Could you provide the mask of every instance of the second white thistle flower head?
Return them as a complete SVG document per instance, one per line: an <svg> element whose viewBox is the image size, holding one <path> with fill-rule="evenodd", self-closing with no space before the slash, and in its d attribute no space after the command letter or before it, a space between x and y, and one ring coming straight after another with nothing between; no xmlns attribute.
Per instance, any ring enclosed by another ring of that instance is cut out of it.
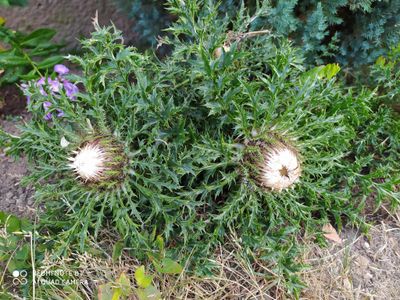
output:
<svg viewBox="0 0 400 300"><path fill-rule="evenodd" d="M264 153L264 161L260 165L261 169L260 176L260 180L263 186L276 190L281 191L288 188L294 184L299 179L301 172L300 164L297 153L292 149L285 146L281 145L276 147L272 147Z"/></svg>
<svg viewBox="0 0 400 300"><path fill-rule="evenodd" d="M256 142L251 142L250 145L252 147L256 146L256 150L258 154L253 153L248 156L251 163L256 170L253 174L253 176L259 186L270 190L281 191L293 186L298 181L301 174L301 166L298 153L292 146L282 142L279 139L269 143L260 141Z"/></svg>
<svg viewBox="0 0 400 300"><path fill-rule="evenodd" d="M80 148L73 152L73 156L67 159L70 161L69 166L80 179L85 182L99 182L104 181L106 182L119 177L122 173L123 156L121 151L113 145L113 140L106 138L97 138L83 144Z"/></svg>

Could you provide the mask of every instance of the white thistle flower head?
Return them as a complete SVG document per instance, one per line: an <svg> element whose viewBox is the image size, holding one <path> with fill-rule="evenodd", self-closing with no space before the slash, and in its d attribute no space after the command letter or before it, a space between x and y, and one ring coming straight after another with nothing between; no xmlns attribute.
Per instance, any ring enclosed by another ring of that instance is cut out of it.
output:
<svg viewBox="0 0 400 300"><path fill-rule="evenodd" d="M106 181L121 174L122 163L121 159L122 155L120 155L112 145L108 145L112 142L106 139L94 139L93 141L87 142L80 147L77 151L73 151L73 156L67 159L71 162L69 166L79 178L85 182L95 182Z"/></svg>
<svg viewBox="0 0 400 300"><path fill-rule="evenodd" d="M257 183L260 187L275 191L281 191L289 188L293 188L295 183L298 181L301 174L301 166L298 153L294 148L287 144L280 141L280 139L275 140L274 135L269 137L276 141L270 142L258 141L249 143L248 146L255 147L258 154L255 155L254 150L251 151L247 157L252 166L256 167L256 171L253 175Z"/></svg>
<svg viewBox="0 0 400 300"><path fill-rule="evenodd" d="M301 174L301 169L299 159L297 154L292 148L281 145L282 146L272 147L264 153L264 161L259 165L261 168L260 177L259 179L262 185L269 188L273 190L281 191L290 187L296 182L298 181Z"/></svg>

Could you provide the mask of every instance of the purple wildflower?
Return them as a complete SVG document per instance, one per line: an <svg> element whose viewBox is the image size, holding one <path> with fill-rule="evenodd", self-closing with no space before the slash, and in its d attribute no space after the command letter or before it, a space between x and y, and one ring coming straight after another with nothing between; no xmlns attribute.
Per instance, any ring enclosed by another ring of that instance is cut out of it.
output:
<svg viewBox="0 0 400 300"><path fill-rule="evenodd" d="M57 117L63 117L64 116L64 112L62 110L58 109L57 110L58 114L57 112Z"/></svg>
<svg viewBox="0 0 400 300"><path fill-rule="evenodd" d="M46 121L50 121L52 118L52 113L48 113L46 114L45 114L44 118Z"/></svg>
<svg viewBox="0 0 400 300"><path fill-rule="evenodd" d="M43 104L43 106L46 113L52 105L52 103L48 101L45 101ZM48 121L52 119L53 115L50 111L49 113L45 114L44 119ZM56 109L58 113L57 112L57 117L62 117L64 116L64 112L62 110L58 109Z"/></svg>
<svg viewBox="0 0 400 300"><path fill-rule="evenodd" d="M47 96L47 94L44 89L43 86L45 83L45 78L43 77L41 78L36 82L38 83L36 83L39 88L40 93L44 96Z"/></svg>
<svg viewBox="0 0 400 300"><path fill-rule="evenodd" d="M49 107L53 106L52 105L52 103L48 101L45 101L43 104L44 109L47 111Z"/></svg>
<svg viewBox="0 0 400 300"><path fill-rule="evenodd" d="M58 79L53 80L50 78L49 77L47 81L50 87L51 92L54 93L59 93L61 84Z"/></svg>
<svg viewBox="0 0 400 300"><path fill-rule="evenodd" d="M58 64L54 66L54 71L59 74L58 75L59 80L61 81L66 93L66 95L70 100L75 101L76 101L76 95L79 91L78 87L74 84L64 78L64 75L68 74L69 70L66 66L61 64ZM54 92L59 92L59 90L55 91L54 89Z"/></svg>
<svg viewBox="0 0 400 300"><path fill-rule="evenodd" d="M64 89L67 97L72 101L76 101L77 97L76 96L79 91L78 87L63 77L69 73L69 69L65 65L59 64L54 66L54 71L58 74L55 79L43 77L37 80L35 84L39 91L42 96L49 96L44 87L46 85L51 96L54 96L54 98L59 98L62 89ZM54 115L58 117L62 117L65 115L63 110L59 109L55 109L54 113L48 111L52 105L52 103L48 101L43 102L43 107L45 112L44 119L47 120L51 120ZM21 85L22 90L26 90L29 86L25 84ZM27 98L27 103L29 104L31 100L29 95Z"/></svg>
<svg viewBox="0 0 400 300"><path fill-rule="evenodd" d="M61 76L65 75L69 73L69 69L64 65L60 64L58 64L54 66L54 71L60 75Z"/></svg>
<svg viewBox="0 0 400 300"><path fill-rule="evenodd" d="M71 100L76 101L76 95L79 91L78 87L74 84L65 79L63 80L63 84L67 97Z"/></svg>

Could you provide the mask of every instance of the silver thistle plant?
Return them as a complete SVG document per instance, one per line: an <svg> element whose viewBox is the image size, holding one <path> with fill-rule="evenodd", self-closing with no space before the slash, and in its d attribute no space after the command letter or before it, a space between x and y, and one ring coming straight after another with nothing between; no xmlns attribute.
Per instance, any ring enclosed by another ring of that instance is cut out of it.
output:
<svg viewBox="0 0 400 300"><path fill-rule="evenodd" d="M240 34L247 32L249 24L266 12L262 5L254 16L248 16L244 8L239 11L236 19L220 19L213 1L186 0L184 7L179 1L171 0L169 10L178 16L176 23L169 28L172 37L163 41L172 47L172 53L162 60L123 45L121 33L112 27L102 29L95 21L95 29L90 38L82 41L84 55L68 57L84 71L82 76L69 74L67 79L83 88L71 102L63 92L55 98L50 93L42 94L35 84L27 86L25 93L32 99L29 108L34 118L23 126L20 136L1 133L0 143L8 147L8 154L15 155L26 154L36 167L26 180L35 186L37 199L47 205L47 211L41 222L58 233L60 251L77 243L84 251L89 234L96 237L101 228L112 226L138 258L143 258L152 253L156 234L162 235L167 242L169 255L192 260L189 270L204 274L213 269L208 260L216 246L231 236L238 236L244 254L250 262L254 256L269 262L274 273L285 278L289 291L298 292L301 286L295 274L298 270L296 235L303 231L320 234L320 224L333 219L339 228L343 221L364 224L359 212L366 198L374 194L378 202L389 201L396 207L400 199L396 186L399 182L399 121L393 117L390 109L382 106L368 89L357 91L344 87L335 77L339 67L330 64L305 71L301 54L286 41L273 35L262 35L242 41L239 48L234 41L219 57L213 54L225 42L230 31ZM64 115L49 122L43 119L43 104L46 100L53 104L46 113L61 109ZM260 141L258 152L264 154L264 160L249 159L249 141ZM271 143L271 132L284 133L285 142ZM104 145L93 143L97 137L108 137ZM71 142L66 148L59 146L63 137ZM252 171L264 163L254 177Z"/></svg>

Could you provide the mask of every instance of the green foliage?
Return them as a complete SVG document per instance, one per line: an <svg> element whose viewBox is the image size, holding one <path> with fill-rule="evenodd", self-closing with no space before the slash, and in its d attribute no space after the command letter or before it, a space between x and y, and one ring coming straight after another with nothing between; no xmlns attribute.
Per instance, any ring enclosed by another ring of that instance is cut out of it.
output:
<svg viewBox="0 0 400 300"><path fill-rule="evenodd" d="M8 297L7 294L7 289L10 289L14 285L13 280L19 280L26 283L31 281L31 269L32 263L31 259L32 255L31 251L32 251L31 243L33 226L28 220L19 218L1 211L0 214L0 265L4 271L0 281L0 296ZM26 293L30 286L26 286L22 291ZM17 275L23 270L22 276L13 276L18 271Z"/></svg>
<svg viewBox="0 0 400 300"><path fill-rule="evenodd" d="M158 270L167 273L179 273L180 267L174 260L179 259L193 271L200 274L210 274L213 266L208 259L217 245L233 239L240 244L247 260L261 259L269 263L271 271L284 283L292 294L297 295L302 285L294 274L303 267L295 262L299 252L296 237L301 233L321 235L321 226L327 222L333 222L340 228L343 222L364 224L360 213L367 198L375 197L377 204L389 200L396 207L400 199L396 186L400 183L399 172L400 122L394 118L390 109L382 105L373 92L366 89L359 91L345 88L334 78L340 68L334 64L306 70L300 51L285 40L271 34L242 39L240 33L246 32L254 18L243 7L234 19L229 16L220 19L218 9L212 2L171 0L169 9L178 19L169 29L170 37L163 41L172 47L172 53L162 61L121 44L122 34L114 28L102 28L97 24L91 38L82 41L84 55L68 57L82 68L82 76L72 75L68 79L83 87L74 102L64 94L44 94L34 82L25 91L32 101L28 108L33 118L22 128L19 137L0 133L0 142L8 148L8 154L16 156L25 154L34 165L34 170L24 181L34 185L37 199L47 208L42 218L42 226L57 237L56 253L65 253L69 245L77 243L84 251L91 236L97 236L101 228L111 225L119 232L125 244L138 259L149 258ZM112 135L129 161L123 168L118 184L107 189L82 181L71 170L68 160L89 136L107 136ZM277 139L289 144L299 151L302 168L300 179L290 190L272 191L261 186L254 178L258 167L246 158L253 142L273 142ZM47 121L43 120L43 104L51 101L50 111L62 110L65 116ZM220 57L214 57L215 50L229 39L229 46ZM263 16L269 7L265 3L255 14L256 18ZM122 249L120 244L115 250L115 259ZM230 40L230 29L239 36Z"/></svg>
<svg viewBox="0 0 400 300"><path fill-rule="evenodd" d="M400 2L384 0L385 1L372 0L352 1L348 0L318 1L313 0L269 1L258 1L269 6L267 16L256 20L252 24L251 29L263 27L272 29L276 33L292 38L304 51L308 63L317 65L335 60L344 66L357 66L371 63L390 46L400 42L399 20L400 12ZM161 1L123 0L117 0L119 4L130 12L130 17L137 22L133 30L138 33L148 45L155 45L157 36L162 34L161 30L169 24L172 17L166 13L165 2ZM221 13L233 16L239 8L242 2L238 0L222 0ZM249 0L245 3L254 8L256 1Z"/></svg>
<svg viewBox="0 0 400 300"><path fill-rule="evenodd" d="M25 6L27 4L28 0L0 0L0 5L7 6Z"/></svg>
<svg viewBox="0 0 400 300"><path fill-rule="evenodd" d="M64 46L52 43L51 40L57 32L55 30L42 28L26 34L12 30L6 27L3 22L0 26L0 40L5 48L0 49L0 69L4 72L0 78L0 85L7 84L16 83L22 80L30 80L47 73L49 69L65 59L60 54L60 49Z"/></svg>
<svg viewBox="0 0 400 300"><path fill-rule="evenodd" d="M382 56L377 59L375 63L372 67L371 74L372 79L374 83L381 86L381 90L380 92L383 96L387 98L387 102L391 103L398 112L400 112L400 49L400 43L396 47L392 47L387 56Z"/></svg>
<svg viewBox="0 0 400 300"><path fill-rule="evenodd" d="M109 300L130 299L127 297L134 295L140 300L161 300L161 294L154 285L152 285L153 276L147 275L144 266L141 266L136 269L134 273L134 277L136 282L137 288L133 288L132 284L130 280L126 274L123 272L115 282L109 282L105 284L100 285L98 291L98 300Z"/></svg>

